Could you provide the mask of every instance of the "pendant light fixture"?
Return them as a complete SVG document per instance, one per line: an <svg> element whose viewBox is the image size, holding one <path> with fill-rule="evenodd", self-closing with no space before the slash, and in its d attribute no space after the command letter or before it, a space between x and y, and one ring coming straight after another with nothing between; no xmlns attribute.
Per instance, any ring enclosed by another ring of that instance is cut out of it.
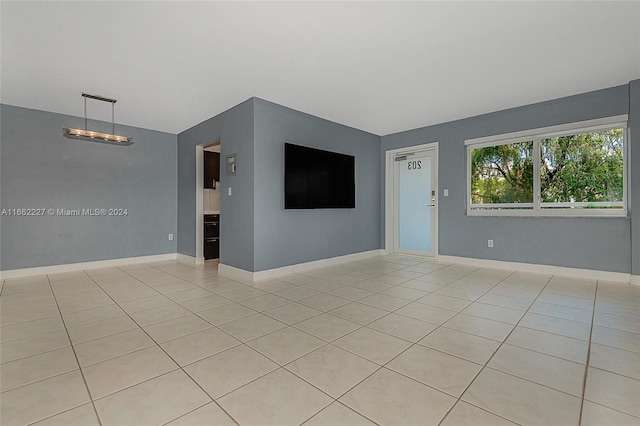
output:
<svg viewBox="0 0 640 426"><path fill-rule="evenodd" d="M84 99L84 114L85 124L84 129L64 128L64 136L71 138L85 140L122 145L131 145L133 138L131 137L116 135L115 132L115 119L114 110L117 100L98 95L83 93L81 94ZM100 101L112 103L112 134L98 132L88 130L87 125L87 98Z"/></svg>

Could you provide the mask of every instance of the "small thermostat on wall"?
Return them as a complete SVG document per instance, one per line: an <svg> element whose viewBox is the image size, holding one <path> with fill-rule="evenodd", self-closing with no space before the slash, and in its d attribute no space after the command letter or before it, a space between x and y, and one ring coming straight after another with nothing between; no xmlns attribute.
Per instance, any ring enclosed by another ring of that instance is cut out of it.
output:
<svg viewBox="0 0 640 426"><path fill-rule="evenodd" d="M237 174L236 173L236 154L231 154L226 157L226 175L228 176Z"/></svg>

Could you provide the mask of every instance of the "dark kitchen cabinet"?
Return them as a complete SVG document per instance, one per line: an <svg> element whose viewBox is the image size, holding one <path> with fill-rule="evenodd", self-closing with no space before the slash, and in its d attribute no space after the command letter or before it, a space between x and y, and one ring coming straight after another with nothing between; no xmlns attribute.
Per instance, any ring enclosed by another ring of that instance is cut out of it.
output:
<svg viewBox="0 0 640 426"><path fill-rule="evenodd" d="M204 151L204 188L215 189L216 182L220 182L220 153L214 152Z"/></svg>
<svg viewBox="0 0 640 426"><path fill-rule="evenodd" d="M220 214L204 215L204 259L206 260L219 258L219 226Z"/></svg>
<svg viewBox="0 0 640 426"><path fill-rule="evenodd" d="M204 237L207 238L219 237L219 214L208 214L204 216Z"/></svg>
<svg viewBox="0 0 640 426"><path fill-rule="evenodd" d="M215 259L219 259L219 238L209 238L205 239L204 246L204 260Z"/></svg>

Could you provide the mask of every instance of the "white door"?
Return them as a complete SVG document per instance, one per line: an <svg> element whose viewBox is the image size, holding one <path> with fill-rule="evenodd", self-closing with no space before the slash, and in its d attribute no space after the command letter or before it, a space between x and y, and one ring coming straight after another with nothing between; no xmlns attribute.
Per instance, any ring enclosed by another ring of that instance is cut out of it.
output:
<svg viewBox="0 0 640 426"><path fill-rule="evenodd" d="M394 158L394 253L400 253L427 256L432 256L436 255L437 181L437 167L435 149L397 154Z"/></svg>

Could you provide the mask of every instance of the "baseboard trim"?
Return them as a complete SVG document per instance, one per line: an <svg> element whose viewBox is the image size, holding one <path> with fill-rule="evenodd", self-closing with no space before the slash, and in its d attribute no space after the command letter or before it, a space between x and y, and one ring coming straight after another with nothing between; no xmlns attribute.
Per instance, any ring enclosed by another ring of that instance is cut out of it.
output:
<svg viewBox="0 0 640 426"><path fill-rule="evenodd" d="M640 275L631 275L631 284L640 286Z"/></svg>
<svg viewBox="0 0 640 426"><path fill-rule="evenodd" d="M631 283L633 278L629 273L624 273L594 270L576 268L562 267L550 265L524 263L471 258L454 256L441 255L436 258L437 262L450 263L489 268L513 270L523 272L539 273L557 275L573 278Z"/></svg>
<svg viewBox="0 0 640 426"><path fill-rule="evenodd" d="M182 263L190 265L198 264L197 259L196 257L191 256L180 253L176 253L176 260L180 263Z"/></svg>
<svg viewBox="0 0 640 426"><path fill-rule="evenodd" d="M177 259L177 253L171 253L167 254L143 256L86 262L67 264L28 268L8 270L0 271L0 279L8 279L25 277L29 276L77 271L82 270L143 263Z"/></svg>
<svg viewBox="0 0 640 426"><path fill-rule="evenodd" d="M380 249L351 254L292 265L266 270L255 272L248 271L228 265L220 263L218 267L218 274L227 278L251 282L260 281L303 272L322 267L328 267L370 258L380 256L384 254L386 250Z"/></svg>
<svg viewBox="0 0 640 426"><path fill-rule="evenodd" d="M232 280L244 282L254 282L254 273L243 269L220 263L218 266L218 275Z"/></svg>

